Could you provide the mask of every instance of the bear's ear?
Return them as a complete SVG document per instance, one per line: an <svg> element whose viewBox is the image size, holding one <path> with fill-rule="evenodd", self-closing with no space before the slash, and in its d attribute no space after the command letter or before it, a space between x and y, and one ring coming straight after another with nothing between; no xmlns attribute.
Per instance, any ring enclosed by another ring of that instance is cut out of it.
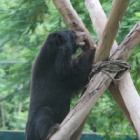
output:
<svg viewBox="0 0 140 140"><path fill-rule="evenodd" d="M57 33L54 33L53 35L54 41L58 43L59 44L64 43L64 38L61 34Z"/></svg>
<svg viewBox="0 0 140 140"><path fill-rule="evenodd" d="M50 58L54 58L56 55L58 51L58 50L62 44L63 42L63 38L61 34L60 36L60 34L56 32L57 33L53 33L48 36L43 46L43 49L44 47L46 51L45 51L47 56Z"/></svg>

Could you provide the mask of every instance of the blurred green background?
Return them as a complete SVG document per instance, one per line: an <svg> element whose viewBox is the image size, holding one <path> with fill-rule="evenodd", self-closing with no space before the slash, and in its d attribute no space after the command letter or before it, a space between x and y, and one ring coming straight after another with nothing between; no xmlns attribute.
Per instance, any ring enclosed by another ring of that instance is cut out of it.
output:
<svg viewBox="0 0 140 140"><path fill-rule="evenodd" d="M31 67L35 57L42 44L49 33L57 30L68 29L60 16L60 15L53 4L51 0L11 0L13 1L5 0L0 0L0 130L24 130L26 125L29 103L29 94ZM96 105L91 111L84 129L84 132L100 132L106 135L108 140L111 139L115 140L115 135L117 134L135 136L132 130L124 116L115 102L107 91L99 100ZM123 40L126 35L130 30L136 23L140 18L140 2L137 0L131 0L120 27L120 29L116 39L119 44ZM140 93L140 73L139 75L140 67L140 46L137 46L133 52L129 60L131 64L131 74L135 85L138 92ZM94 30L87 11L83 0L71 0L72 4L90 32L94 40L99 40ZM101 3L107 15L108 15L112 4L112 0L100 0ZM77 100L77 99L76 97L72 102L72 107Z"/></svg>

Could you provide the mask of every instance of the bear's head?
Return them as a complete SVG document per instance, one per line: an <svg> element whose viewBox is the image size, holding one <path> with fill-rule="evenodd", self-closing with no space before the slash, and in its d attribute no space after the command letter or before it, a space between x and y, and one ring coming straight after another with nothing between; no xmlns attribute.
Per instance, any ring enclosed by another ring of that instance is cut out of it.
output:
<svg viewBox="0 0 140 140"><path fill-rule="evenodd" d="M73 55L76 51L78 47L83 47L85 44L86 36L85 32L82 32L70 30L63 30L61 31L57 31L50 34L47 39L49 42L51 48L53 48L53 46L58 47L58 49L69 49L69 52L70 50ZM56 51L56 48L55 49Z"/></svg>

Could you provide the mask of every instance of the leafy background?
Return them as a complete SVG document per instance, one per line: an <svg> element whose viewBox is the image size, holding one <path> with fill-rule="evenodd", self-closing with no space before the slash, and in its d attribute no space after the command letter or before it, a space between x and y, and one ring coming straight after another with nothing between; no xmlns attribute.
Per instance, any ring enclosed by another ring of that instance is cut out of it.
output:
<svg viewBox="0 0 140 140"><path fill-rule="evenodd" d="M0 3L0 130L24 130L26 125L29 103L30 85L30 81L31 67L35 57L41 45L49 33L57 30L68 29L60 16L60 15L53 4L50 0L33 0L11 0L13 1L5 0L1 0ZM94 131L106 134L110 139L115 139L115 134L121 134L122 136L127 134L134 135L133 132L124 116L115 102L107 91L99 100L96 105L91 111L84 129L84 132L94 132ZM134 25L140 18L140 2L136 0L131 0L128 8L126 12L118 34L116 38L118 43L122 41L126 35ZM140 80L139 76L140 66L140 46L137 46L133 52L129 60L131 64L131 75L138 92L140 93ZM94 30L92 25L87 11L84 4L83 0L71 0L72 5L76 10L88 29L91 33L93 39L98 40L98 38ZM110 8L113 0L101 0L102 5L107 15L109 14ZM72 100L72 107L77 100L77 99Z"/></svg>

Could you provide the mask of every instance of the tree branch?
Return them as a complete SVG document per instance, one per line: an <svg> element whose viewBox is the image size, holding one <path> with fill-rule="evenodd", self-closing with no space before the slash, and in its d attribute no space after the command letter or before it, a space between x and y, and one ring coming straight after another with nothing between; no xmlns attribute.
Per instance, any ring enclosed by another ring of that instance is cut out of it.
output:
<svg viewBox="0 0 140 140"><path fill-rule="evenodd" d="M129 0L114 0L113 3L110 13L108 20L100 40L99 45L96 51L95 58L95 62L106 60L109 56L112 45L113 45L114 39L116 36L117 32L119 28L120 23L124 14L129 3Z"/></svg>
<svg viewBox="0 0 140 140"><path fill-rule="evenodd" d="M127 72L124 76L119 82L118 80L118 87L116 87L113 85L110 86L109 89L110 90L112 95L115 99L117 103L119 103L120 108L122 109L125 115L130 122L131 125L133 129L137 135L140 140L140 125L139 127L140 121L139 115L140 113L139 109L140 107L140 98L136 90L130 75L131 74ZM126 37L125 39L120 45L118 49L119 50L122 46L126 46L124 51L117 51L113 58L117 58L117 54L118 55L122 56L120 55L126 51L128 46L132 51L133 47L131 46L137 46L139 41L140 44L140 20L133 28L130 32ZM122 59L126 60L129 57L130 53L129 51L126 56L124 55L117 59ZM127 106L127 110L126 108Z"/></svg>
<svg viewBox="0 0 140 140"><path fill-rule="evenodd" d="M72 6L70 2L70 0L52 0L54 4L64 20L65 20L65 22L69 28L74 30L81 31L85 32L87 36L87 44L90 48L92 46L96 47L96 44L91 37L89 32L84 25L84 24L81 19L78 15L74 8Z"/></svg>
<svg viewBox="0 0 140 140"><path fill-rule="evenodd" d="M140 139L140 124L139 126L140 122L140 98L136 90L132 80L130 82L131 77L129 72L125 72L124 76L123 77L118 83L118 85L121 95L123 98L127 108L130 114L130 116L132 120L136 130L136 133L139 139Z"/></svg>
<svg viewBox="0 0 140 140"><path fill-rule="evenodd" d="M91 21L92 19L92 23L94 27L94 30L95 28L97 34L99 38L99 40L101 39L103 32L104 28L105 30L105 26L107 23L107 18L105 14L99 1L100 0L85 0L85 4L87 8L90 15ZM113 54L116 50L118 46L116 41L114 41L114 43L110 53Z"/></svg>

